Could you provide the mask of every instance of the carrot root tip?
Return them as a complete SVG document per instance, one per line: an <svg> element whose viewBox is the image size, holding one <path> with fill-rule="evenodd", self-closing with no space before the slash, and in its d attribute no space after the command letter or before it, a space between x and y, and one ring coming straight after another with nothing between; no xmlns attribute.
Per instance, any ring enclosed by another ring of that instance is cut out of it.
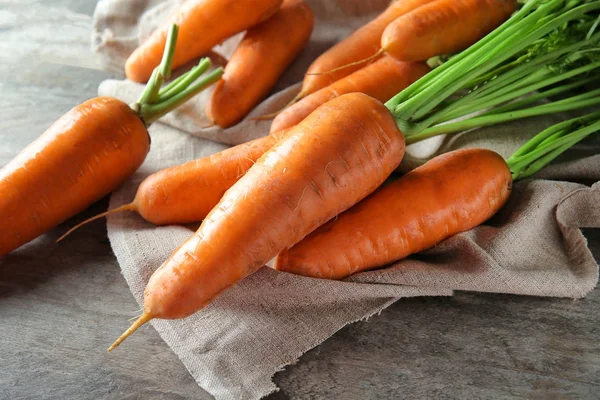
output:
<svg viewBox="0 0 600 400"><path fill-rule="evenodd" d="M383 47L371 56L364 59L349 63L333 69L327 71L319 72L306 73L305 75L310 75L315 76L331 74L347 68L366 63L375 59L381 55L384 51Z"/></svg>
<svg viewBox="0 0 600 400"><path fill-rule="evenodd" d="M153 318L151 314L147 312L144 312L117 340L107 349L107 352L110 352L117 347L128 337L133 333L140 327L149 321Z"/></svg>
<svg viewBox="0 0 600 400"><path fill-rule="evenodd" d="M58 243L82 226L88 224L88 223L106 216L115 213L125 211L134 211L136 210L134 201L133 203L126 204L117 208L110 210L87 219L76 225L70 229L56 240L56 243Z"/></svg>

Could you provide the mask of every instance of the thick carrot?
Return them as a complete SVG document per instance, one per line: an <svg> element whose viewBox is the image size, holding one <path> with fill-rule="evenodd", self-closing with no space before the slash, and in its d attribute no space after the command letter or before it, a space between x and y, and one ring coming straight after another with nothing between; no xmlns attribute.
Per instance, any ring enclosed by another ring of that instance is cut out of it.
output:
<svg viewBox="0 0 600 400"><path fill-rule="evenodd" d="M379 190L357 205L313 232L296 245L279 253L275 265L276 269L300 275L320 278L341 279L355 273L382 266L433 246L451 235L468 230L484 222L498 211L508 199L512 185L511 173L504 159L493 151L482 149L463 149L444 154L433 159Z"/></svg>
<svg viewBox="0 0 600 400"><path fill-rule="evenodd" d="M36 140L4 167L0 171L0 257L24 244L84 209L119 186L140 166L149 150L150 140L146 127L162 115L174 108L205 87L219 79L222 71L217 69L199 82L194 80L210 66L210 61L206 60L183 77L177 90L170 90L170 96L161 93L157 84L170 73L170 63L178 29L174 25L169 32L169 41L163 62L154 75L155 79L148 86L140 98L132 107L117 99L105 97L91 99L67 112Z"/></svg>
<svg viewBox="0 0 600 400"><path fill-rule="evenodd" d="M381 48L388 54L401 61L415 61L426 60L434 56L455 53L468 47L502 24L517 8L517 0L439 0L433 3L428 4L398 18L388 25L381 37Z"/></svg>
<svg viewBox="0 0 600 400"><path fill-rule="evenodd" d="M356 92L364 93L380 101L385 102L393 96L427 73L429 69L425 63L406 63L398 61L392 57L384 56L375 62L360 69L347 76L340 79L332 84L309 95L279 113L272 123L270 130L274 132L294 126L318 107L328 101L345 93Z"/></svg>
<svg viewBox="0 0 600 400"><path fill-rule="evenodd" d="M306 45L313 29L313 13L303 0L284 0L280 9L271 17L265 21L249 29L227 64L223 77L218 83L206 108L207 115L219 126L225 128L237 123L268 94L287 67Z"/></svg>
<svg viewBox="0 0 600 400"><path fill-rule="evenodd" d="M130 55L126 62L125 71L128 79L138 82L146 82L150 77L155 67L159 65L166 41L167 32L171 24L178 24L180 28L180 36L177 44L173 61L173 68L179 67L208 52L216 45L235 34L243 31L259 23L274 14L280 7L282 0L187 0L145 41Z"/></svg>
<svg viewBox="0 0 600 400"><path fill-rule="evenodd" d="M259 159L250 169L224 196L203 222L199 229L152 275L144 293L144 313L109 349L113 349L141 325L153 318L175 319L189 316L205 306L220 293L255 271L285 248L289 247L300 240L311 231L359 201L377 188L399 164L404 153L404 140L388 110L378 101L358 92L341 96L319 107Z"/></svg>
<svg viewBox="0 0 600 400"><path fill-rule="evenodd" d="M104 97L89 100L77 106L57 120L48 130L0 171L0 256L6 254L81 211L116 188L141 165L149 149L149 137L143 122L128 105L116 99Z"/></svg>
<svg viewBox="0 0 600 400"><path fill-rule="evenodd" d="M354 32L349 36L332 47L320 56L311 64L303 81L301 90L297 98L301 98L327 86L361 68L363 65L346 66L372 56L379 51L381 36L388 24L397 18L435 0L396 0L389 5L387 9L376 18ZM329 74L322 74L342 66L348 67Z"/></svg>
<svg viewBox="0 0 600 400"><path fill-rule="evenodd" d="M161 170L145 178L140 185L132 202L90 218L76 225L61 236L57 241L60 241L85 224L113 213L128 211L136 212L147 221L157 225L182 224L202 221L218 203L226 191L238 181L263 154L285 135L286 131L284 130L225 150L206 157Z"/></svg>

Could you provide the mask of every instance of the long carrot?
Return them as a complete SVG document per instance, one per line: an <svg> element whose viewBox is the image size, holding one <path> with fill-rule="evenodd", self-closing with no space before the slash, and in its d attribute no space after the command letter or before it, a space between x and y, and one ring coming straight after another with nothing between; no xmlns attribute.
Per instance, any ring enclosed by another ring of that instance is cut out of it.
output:
<svg viewBox="0 0 600 400"><path fill-rule="evenodd" d="M167 32L172 23L180 26L180 38L177 44L173 61L173 68L177 68L198 57L207 53L213 47L235 34L243 31L259 23L274 14L280 7L282 0L187 0L145 41L130 55L126 62L125 72L128 79L138 82L146 82L150 77L155 67L159 65L162 53L165 47Z"/></svg>
<svg viewBox="0 0 600 400"><path fill-rule="evenodd" d="M314 229L351 206L377 188L398 165L404 153L404 140L388 110L378 101L359 92L341 96L319 107L258 160L256 164L227 192L198 229L152 276L145 290L143 315L108 349L113 349L140 326L153 318L173 319L186 317L204 307L220 293L255 271L282 250L297 242Z"/></svg>
<svg viewBox="0 0 600 400"><path fill-rule="evenodd" d="M206 113L219 127L226 128L237 123L255 106L267 95L286 68L305 46L311 34L313 27L313 13L303 0L284 0L282 6L273 16L261 23L249 29L227 64L223 77L217 84L211 98L206 107Z"/></svg>
<svg viewBox="0 0 600 400"><path fill-rule="evenodd" d="M309 95L279 113L272 123L270 131L275 132L288 128L297 124L319 106L336 97L346 93L355 92L364 93L380 101L384 102L388 100L394 95L427 73L429 69L425 63L403 63L391 57L384 56L378 60L338 80L332 84Z"/></svg>
<svg viewBox="0 0 600 400"><path fill-rule="evenodd" d="M353 63L373 56L379 49L381 36L388 24L397 18L428 3L438 0L396 0L390 4L386 10L373 20L357 30L322 54L311 64L303 81L301 90L297 97L299 99L318 90L323 88L361 68L362 65L347 66ZM323 74L342 66L347 67L332 73Z"/></svg>
<svg viewBox="0 0 600 400"><path fill-rule="evenodd" d="M434 56L454 53L462 50L473 44L504 22L517 8L517 0L439 0L433 3L428 4L398 18L387 26L381 37L381 47L386 53L399 60L408 62L426 60Z"/></svg>
<svg viewBox="0 0 600 400"><path fill-rule="evenodd" d="M90 222L111 214L126 211L136 212L147 221L157 225L182 224L202 221L218 203L226 191L238 181L263 154L285 135L286 131L284 130L225 150L206 157L161 170L145 178L140 185L132 202L92 217L76 225L61 236L57 241L60 241L77 229Z"/></svg>
<svg viewBox="0 0 600 400"><path fill-rule="evenodd" d="M512 182L510 170L502 157L493 151L481 149L467 149L452 152L436 157L390 184L382 188L349 210L313 232L296 245L279 253L274 269L305 276L333 279L341 279L355 273L382 266L428 248L456 233L468 230L482 223L498 211L509 197Z"/></svg>
<svg viewBox="0 0 600 400"><path fill-rule="evenodd" d="M339 73L349 68L353 69L385 53L401 61L410 62L427 60L432 57L454 53L464 49L473 44L504 22L517 8L517 0L438 0L422 6L400 16L388 24L381 36L380 48L372 56L326 71L326 75Z"/></svg>
<svg viewBox="0 0 600 400"><path fill-rule="evenodd" d="M140 166L149 150L150 142L147 126L162 115L180 104L208 85L218 80L223 71L217 70L196 83L191 78L197 77L210 66L209 60L205 60L185 77L189 83L180 85L178 90L171 91L172 96L161 99L161 90L155 85L170 73L170 61L176 37L176 27L172 27L168 45L163 64L157 70L155 77L133 108L119 100L107 97L94 98L75 107L60 118L45 132L4 167L0 171L0 256L4 255L33 239L87 207L116 188Z"/></svg>

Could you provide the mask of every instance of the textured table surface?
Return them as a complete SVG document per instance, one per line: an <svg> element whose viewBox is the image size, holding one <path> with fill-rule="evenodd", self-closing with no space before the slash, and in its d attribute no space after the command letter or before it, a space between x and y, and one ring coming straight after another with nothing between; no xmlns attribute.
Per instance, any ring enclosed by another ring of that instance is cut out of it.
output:
<svg viewBox="0 0 600 400"><path fill-rule="evenodd" d="M349 325L273 378L281 389L272 399L467 398L551 398L600 399L600 289L596 289L584 300L547 299L517 296L458 293L452 298L403 299L370 320ZM209 395L198 387L179 360L150 326L129 339L128 351L107 354L105 348L119 335L138 308L122 276L107 239L105 221L94 222L57 246L54 241L67 227L106 208L106 198L77 217L0 260L0 399L210 399ZM61 115L78 103L95 95L98 84L109 75L99 70L89 49L90 23L96 0L0 0L0 167L6 163ZM586 230L593 253L600 258L600 230Z"/></svg>

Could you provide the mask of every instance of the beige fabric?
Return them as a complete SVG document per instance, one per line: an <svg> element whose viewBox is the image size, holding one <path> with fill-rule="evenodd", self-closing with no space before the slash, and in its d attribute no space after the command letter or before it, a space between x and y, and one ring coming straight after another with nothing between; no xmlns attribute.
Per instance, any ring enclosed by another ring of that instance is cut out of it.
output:
<svg viewBox="0 0 600 400"><path fill-rule="evenodd" d="M600 227L600 184L591 188L580 184L547 180L530 180L516 184L509 204L486 224L469 232L457 235L432 249L384 269L358 274L341 283L294 276L264 268L226 292L207 308L188 318L177 321L153 321L153 325L203 388L219 399L247 399L259 398L277 389L271 381L271 376L347 324L377 313L402 297L451 294L453 290L463 290L577 298L583 297L598 281L598 268L578 227ZM269 121L245 121L229 129L205 128L204 104L209 95L208 91L151 127L152 149L144 165L111 199L111 208L131 201L141 180L154 171L213 153L233 144L264 135L268 132ZM108 231L111 244L134 296L141 305L144 286L152 273L191 232L194 227L155 227L133 214L115 214L108 219ZM302 74L315 56L371 18L387 4L387 0L307 0L316 15L316 26L309 45L280 80L272 95L250 114L259 115L276 110L297 93ZM105 69L121 75L126 57L179 0L104 0L99 2L94 18L93 47L103 57ZM438 138L410 147L402 168L410 169L442 151L475 146L491 148L507 156L532 135L567 116L554 115L545 118L531 119L444 138ZM596 138L582 143L539 175L547 179L600 180L600 140ZM128 81L108 80L100 86L99 93L133 101L141 90L141 86ZM240 35L213 49L226 57L230 55Z"/></svg>

